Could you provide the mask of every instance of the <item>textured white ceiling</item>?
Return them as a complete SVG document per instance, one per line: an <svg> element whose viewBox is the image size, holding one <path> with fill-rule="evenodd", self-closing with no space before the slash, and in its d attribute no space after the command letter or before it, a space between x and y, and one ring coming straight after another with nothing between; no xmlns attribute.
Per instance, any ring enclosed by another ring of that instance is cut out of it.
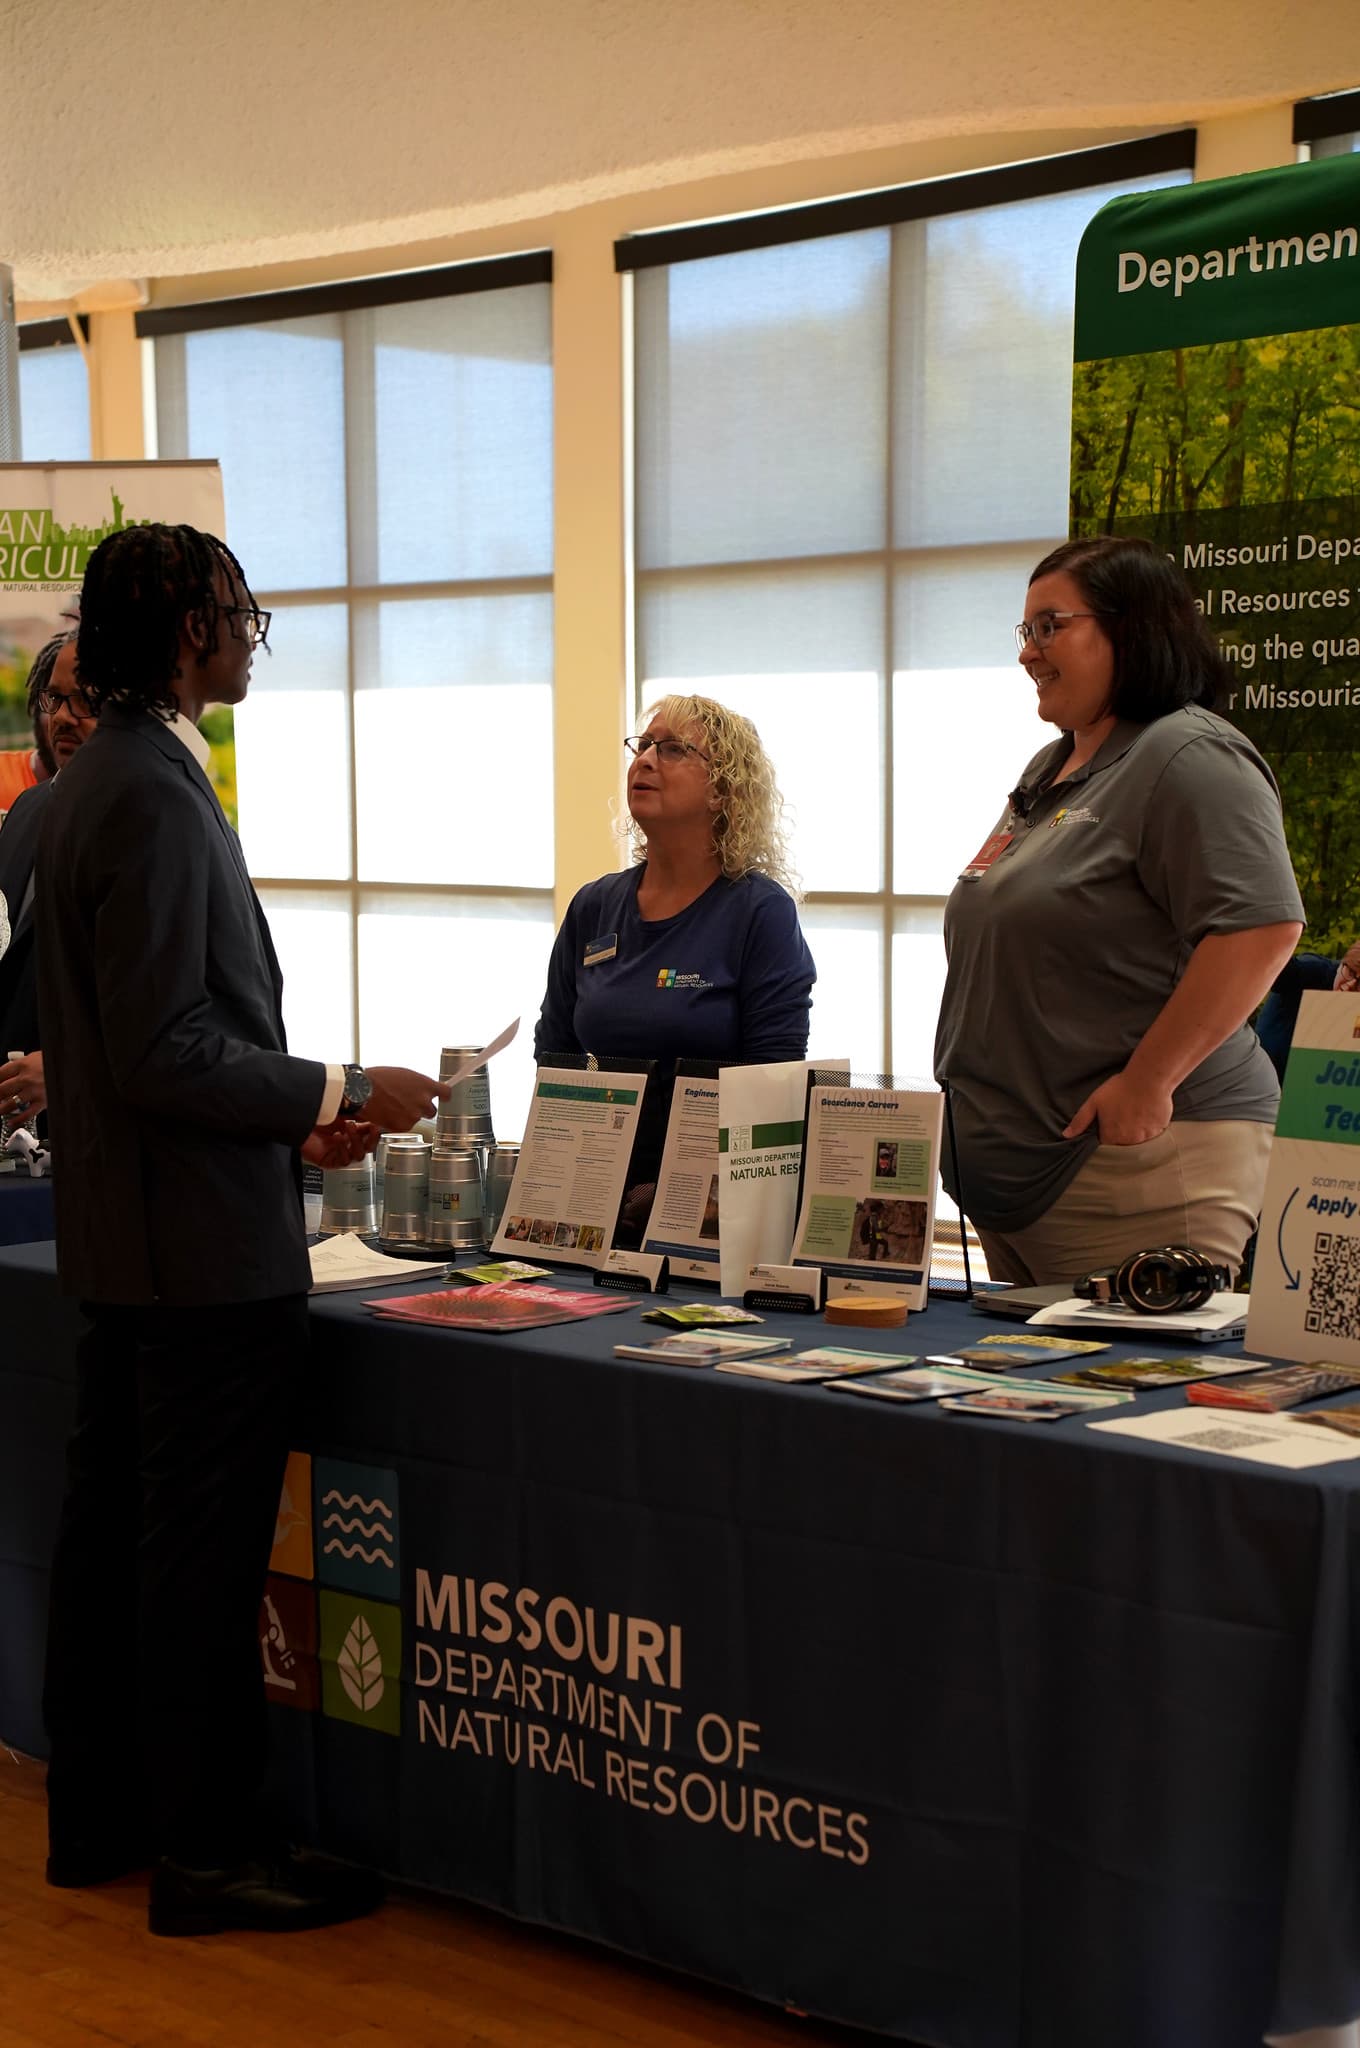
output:
<svg viewBox="0 0 1360 2048"><path fill-rule="evenodd" d="M1077 10L1016 0L597 0L0 0L0 255L13 263L21 299L60 298L93 279L196 273L443 237L692 178L965 133L1171 123L1355 83L1360 75L1360 7L1348 0L1090 0Z"/></svg>

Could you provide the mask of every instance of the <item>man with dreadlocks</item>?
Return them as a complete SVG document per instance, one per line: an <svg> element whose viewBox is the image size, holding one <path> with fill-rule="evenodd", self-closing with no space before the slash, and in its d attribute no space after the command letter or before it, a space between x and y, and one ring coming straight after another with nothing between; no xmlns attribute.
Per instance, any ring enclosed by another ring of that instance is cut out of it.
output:
<svg viewBox="0 0 1360 2048"><path fill-rule="evenodd" d="M238 844L204 771L209 751L196 726L207 704L239 704L269 624L225 544L192 528L144 525L115 532L94 551L83 582L77 677L100 723L51 793L35 907L61 1281L91 1321L77 1353L77 1415L53 1570L44 1710L50 1739L48 1881L78 1885L110 1879L156 1856L149 1923L161 1935L318 1926L372 1909L379 1891L367 1874L281 1847L253 1810L264 1763L266 1716L256 1626L307 1342L308 1257L303 1233L299 1157L338 1166L372 1148L379 1129L407 1129L447 1089L404 1068L331 1068L286 1052L278 962Z"/></svg>

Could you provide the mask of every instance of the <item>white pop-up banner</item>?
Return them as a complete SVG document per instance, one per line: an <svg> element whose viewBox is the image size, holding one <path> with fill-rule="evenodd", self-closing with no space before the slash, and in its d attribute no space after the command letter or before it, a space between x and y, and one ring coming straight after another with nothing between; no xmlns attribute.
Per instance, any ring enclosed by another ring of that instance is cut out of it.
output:
<svg viewBox="0 0 1360 2048"><path fill-rule="evenodd" d="M1360 995L1311 991L1302 997L1284 1082L1267 1180L1252 1279L1246 1338L1249 1351L1290 1360L1360 1366Z"/></svg>

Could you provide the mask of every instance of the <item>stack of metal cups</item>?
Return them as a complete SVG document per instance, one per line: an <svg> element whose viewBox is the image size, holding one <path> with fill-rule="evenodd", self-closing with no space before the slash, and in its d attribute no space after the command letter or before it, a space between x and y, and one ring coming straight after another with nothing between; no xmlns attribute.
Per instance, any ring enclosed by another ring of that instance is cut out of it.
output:
<svg viewBox="0 0 1360 2048"><path fill-rule="evenodd" d="M500 1225L520 1154L520 1145L494 1143L486 1149L483 1161L482 1194L482 1233L484 1246L490 1250Z"/></svg>
<svg viewBox="0 0 1360 2048"><path fill-rule="evenodd" d="M455 1085L448 1099L439 1106L429 1173L429 1241L436 1246L478 1246L482 1238L481 1210L482 1160L485 1149L494 1145L488 1073L483 1065ZM440 1065L440 1080L447 1080L460 1065L480 1054L482 1047L443 1048Z"/></svg>
<svg viewBox="0 0 1360 2048"><path fill-rule="evenodd" d="M323 1178L323 1197L319 1228L321 1236L350 1232L366 1235L377 1231L374 1162L371 1154L347 1166L324 1170Z"/></svg>
<svg viewBox="0 0 1360 2048"><path fill-rule="evenodd" d="M399 1246L425 1246L429 1241L429 1184L431 1149L422 1135L415 1132L393 1134L382 1140L383 1170L382 1241Z"/></svg>
<svg viewBox="0 0 1360 2048"><path fill-rule="evenodd" d="M435 1247L475 1247L481 1242L481 1191L479 1154L471 1147L435 1147L430 1155L428 1191L429 1207L428 1242Z"/></svg>

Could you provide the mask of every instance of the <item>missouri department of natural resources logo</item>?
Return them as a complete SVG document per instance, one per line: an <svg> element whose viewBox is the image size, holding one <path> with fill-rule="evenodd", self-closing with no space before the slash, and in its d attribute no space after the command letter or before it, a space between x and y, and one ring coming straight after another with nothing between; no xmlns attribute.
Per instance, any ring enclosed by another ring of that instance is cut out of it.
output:
<svg viewBox="0 0 1360 2048"><path fill-rule="evenodd" d="M714 985L705 980L701 973L695 972L683 973L673 968L664 968L658 971L656 985L657 989L672 989L705 990Z"/></svg>
<svg viewBox="0 0 1360 2048"><path fill-rule="evenodd" d="M399 1601L400 1527L398 1477L393 1470L293 1452L289 1457L258 1633L267 1695L274 1703L392 1735L400 1734L402 1633Z"/></svg>

